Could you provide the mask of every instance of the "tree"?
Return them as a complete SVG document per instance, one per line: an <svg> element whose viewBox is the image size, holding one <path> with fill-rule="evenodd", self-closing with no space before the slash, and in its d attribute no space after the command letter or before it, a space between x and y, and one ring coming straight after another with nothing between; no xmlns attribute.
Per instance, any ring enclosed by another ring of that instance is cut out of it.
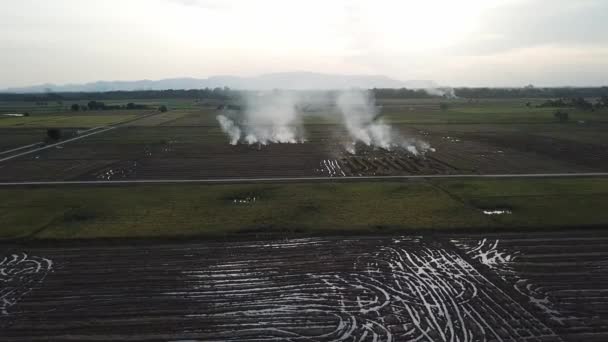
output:
<svg viewBox="0 0 608 342"><path fill-rule="evenodd" d="M554 113L554 117L558 119L561 123L567 122L569 119L569 114L566 112L558 110Z"/></svg>
<svg viewBox="0 0 608 342"><path fill-rule="evenodd" d="M87 106L90 110L101 110L106 109L106 107L105 103L101 102L94 101L90 101Z"/></svg>
<svg viewBox="0 0 608 342"><path fill-rule="evenodd" d="M586 99L582 97L577 97L579 98L574 98L571 100L572 106L583 110L587 110L589 111L594 109L593 106L593 104L587 101L586 100Z"/></svg>
<svg viewBox="0 0 608 342"><path fill-rule="evenodd" d="M60 140L62 136L62 132L60 129L56 128L51 128L47 130L47 137L51 140L56 141Z"/></svg>
<svg viewBox="0 0 608 342"><path fill-rule="evenodd" d="M449 109L449 105L447 103L443 102L441 104L440 102L440 106L439 104L441 110L444 111L448 110Z"/></svg>
<svg viewBox="0 0 608 342"><path fill-rule="evenodd" d="M596 100L595 106L595 109L608 108L608 96L604 96L606 95L603 96Z"/></svg>
<svg viewBox="0 0 608 342"><path fill-rule="evenodd" d="M80 109L80 105L75 103L76 104L72 104L71 106L71 110L74 111L79 111Z"/></svg>
<svg viewBox="0 0 608 342"><path fill-rule="evenodd" d="M162 105L157 109L161 112L164 113L168 111L168 109L166 105Z"/></svg>

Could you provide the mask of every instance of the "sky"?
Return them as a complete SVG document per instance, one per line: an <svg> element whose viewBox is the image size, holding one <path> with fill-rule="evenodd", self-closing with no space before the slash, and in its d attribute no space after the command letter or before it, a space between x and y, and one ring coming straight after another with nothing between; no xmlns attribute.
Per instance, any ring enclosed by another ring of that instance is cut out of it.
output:
<svg viewBox="0 0 608 342"><path fill-rule="evenodd" d="M216 75L250 76L278 72L305 71L326 73L383 75L402 80L433 80L442 85L459 86L591 86L608 85L608 0L277 0L3 0L0 15L0 88L25 86L45 83L64 84L97 81L155 79L182 77L203 78Z"/></svg>

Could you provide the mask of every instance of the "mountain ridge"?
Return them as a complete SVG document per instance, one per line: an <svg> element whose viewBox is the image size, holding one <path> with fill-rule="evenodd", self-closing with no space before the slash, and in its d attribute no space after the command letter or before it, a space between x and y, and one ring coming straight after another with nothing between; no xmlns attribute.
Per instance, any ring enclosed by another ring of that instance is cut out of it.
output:
<svg viewBox="0 0 608 342"><path fill-rule="evenodd" d="M186 89L196 89L226 87L237 90L265 90L280 89L303 90L335 90L351 88L405 88L420 89L437 88L435 81L425 80L400 81L383 75L346 75L305 72L282 72L280 73L270 73L252 77L244 77L228 75L220 75L203 78L184 77L155 80L113 81L99 81L79 84L74 83L59 85L49 83L31 86L6 88L0 91L4 93L34 93L57 92L95 92L149 90Z"/></svg>

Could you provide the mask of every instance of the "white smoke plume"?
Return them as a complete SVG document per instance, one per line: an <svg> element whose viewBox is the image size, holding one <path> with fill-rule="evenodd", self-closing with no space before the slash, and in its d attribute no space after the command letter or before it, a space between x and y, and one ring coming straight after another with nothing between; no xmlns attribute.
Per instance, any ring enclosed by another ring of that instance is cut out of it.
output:
<svg viewBox="0 0 608 342"><path fill-rule="evenodd" d="M302 122L305 110L299 110L310 105L311 99L305 97L300 93L289 91L275 91L271 92L251 92L242 94L243 111L228 110L217 116L221 129L228 135L230 144L235 145L239 143L250 144L288 143L292 144L305 142L304 132ZM351 141L344 147L350 154L355 154L357 144L389 150L400 148L416 155L433 150L428 143L414 139L405 138L384 121L376 104L371 92L362 90L340 91L327 99L316 102L323 104L329 108L336 106L340 114L340 120L348 132ZM318 98L325 99L324 95Z"/></svg>
<svg viewBox="0 0 608 342"><path fill-rule="evenodd" d="M220 124L221 129L229 136L231 145L236 145L241 138L241 129L236 125L234 121L230 119L223 115L217 115L217 119Z"/></svg>
<svg viewBox="0 0 608 342"><path fill-rule="evenodd" d="M336 103L341 113L343 122L353 142L346 146L346 150L350 153L356 153L355 147L357 143L362 143L368 146L378 147L383 149L390 150L397 148L402 148L415 155L432 150L429 144L424 142L412 139L405 139L380 117L380 112L370 91L360 90L348 90L340 93L336 99Z"/></svg>
<svg viewBox="0 0 608 342"><path fill-rule="evenodd" d="M249 144L288 143L301 143L305 141L301 121L301 115L297 109L298 96L295 92L283 91L242 93L244 108L242 113L231 113L239 116L239 120L229 118L224 115L218 115L217 119L222 129L229 137L231 144L235 145L239 142Z"/></svg>
<svg viewBox="0 0 608 342"><path fill-rule="evenodd" d="M433 96L439 96L444 97L448 99L456 99L458 98L455 93L454 89L450 87L441 87L437 88L428 88L424 90L430 95Z"/></svg>
<svg viewBox="0 0 608 342"><path fill-rule="evenodd" d="M245 112L246 132L245 141L250 144L258 143L262 144L273 143L299 143L305 141L302 135L301 120L301 116L297 108L298 98L297 94L293 92L283 91L275 91L271 93L255 93L245 97Z"/></svg>

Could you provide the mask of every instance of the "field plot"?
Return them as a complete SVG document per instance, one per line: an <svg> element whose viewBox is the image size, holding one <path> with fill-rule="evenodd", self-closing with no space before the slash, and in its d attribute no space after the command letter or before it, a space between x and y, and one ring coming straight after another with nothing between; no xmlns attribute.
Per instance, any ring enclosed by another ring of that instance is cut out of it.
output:
<svg viewBox="0 0 608 342"><path fill-rule="evenodd" d="M172 111L155 115L138 120L132 123L132 126L137 126L152 127L162 125L167 125L179 119L190 114L186 111Z"/></svg>
<svg viewBox="0 0 608 342"><path fill-rule="evenodd" d="M509 146L513 149L524 152L528 151L547 156L557 159L561 158L568 159L580 165L588 167L595 167L600 166L604 168L608 168L608 145L593 143L585 143L568 139L548 136L530 135L520 133L504 134L499 135L491 134L478 133L471 135L471 138L479 141L498 146Z"/></svg>
<svg viewBox="0 0 608 342"><path fill-rule="evenodd" d="M213 107L176 100L180 108L164 113L133 117L133 111L93 111L74 113L37 113L29 117L8 117L0 119L0 147L0 153L44 141L47 127L61 127L67 131L102 124L126 123L114 130L37 153L0 163L0 181L94 180L236 178L289 177L316 177L481 174L604 172L608 170L608 154L606 112L572 112L572 122L558 124L548 108L525 107L525 100L469 102L462 100L450 101L448 110L441 110L437 100L380 100L381 119L391 126L392 130L411 145L390 150L358 144L354 155L350 150L348 130L337 120L336 108L320 109L303 118L304 143L290 144L249 145L245 144L230 145L230 139L220 128L216 116L222 112ZM430 146L426 153L413 154L409 146Z"/></svg>
<svg viewBox="0 0 608 342"><path fill-rule="evenodd" d="M0 179L4 181L24 180L169 179L324 176L334 177L347 176L509 173L560 172L581 172L604 171L608 158L598 158L581 163L575 154L554 154L550 156L534 151L518 150L507 144L499 146L470 139L457 137L441 132L432 135L424 131L412 135L429 143L436 150L416 157L402 148L390 151L362 146L355 155L347 152L342 144L344 133L339 127L331 125L311 125L307 127L307 142L300 144L242 145L232 146L217 126L163 126L172 117L144 118L141 126L131 125L65 145L58 149L53 149L14 160L0 169ZM37 164L42 169L54 170L57 163L66 165L60 167L66 169L74 165L91 163L90 172L86 169L80 174L68 173L64 174L51 172L41 175L27 165ZM150 120L157 120L162 126L146 126ZM102 167L98 167L105 161L109 162Z"/></svg>
<svg viewBox="0 0 608 342"><path fill-rule="evenodd" d="M0 319L4 341L80 340L137 340L264 341L268 340L421 341L561 341L559 336L510 296L482 275L465 259L434 241L413 237L348 239L316 238L270 241L217 242L167 245L65 247L16 249L9 251L0 265L4 274L12 275L2 293L5 304Z"/></svg>
<svg viewBox="0 0 608 342"><path fill-rule="evenodd" d="M507 234L459 238L453 240L467 255L486 267L488 271L497 275L515 295L528 302L536 314L543 317L550 326L568 340L575 341L606 341L608 336L608 237L604 234L590 234L575 236L563 234Z"/></svg>
<svg viewBox="0 0 608 342"><path fill-rule="evenodd" d="M0 127L9 127L13 128L26 127L67 127L90 128L123 122L131 120L138 116L132 113L111 113L107 114L103 113L79 114L53 114L25 117L4 118L0 119Z"/></svg>
<svg viewBox="0 0 608 342"><path fill-rule="evenodd" d="M0 156L8 154L7 151L25 146L36 143L42 143L46 137L46 130L38 128L22 129L14 129L0 128Z"/></svg>

